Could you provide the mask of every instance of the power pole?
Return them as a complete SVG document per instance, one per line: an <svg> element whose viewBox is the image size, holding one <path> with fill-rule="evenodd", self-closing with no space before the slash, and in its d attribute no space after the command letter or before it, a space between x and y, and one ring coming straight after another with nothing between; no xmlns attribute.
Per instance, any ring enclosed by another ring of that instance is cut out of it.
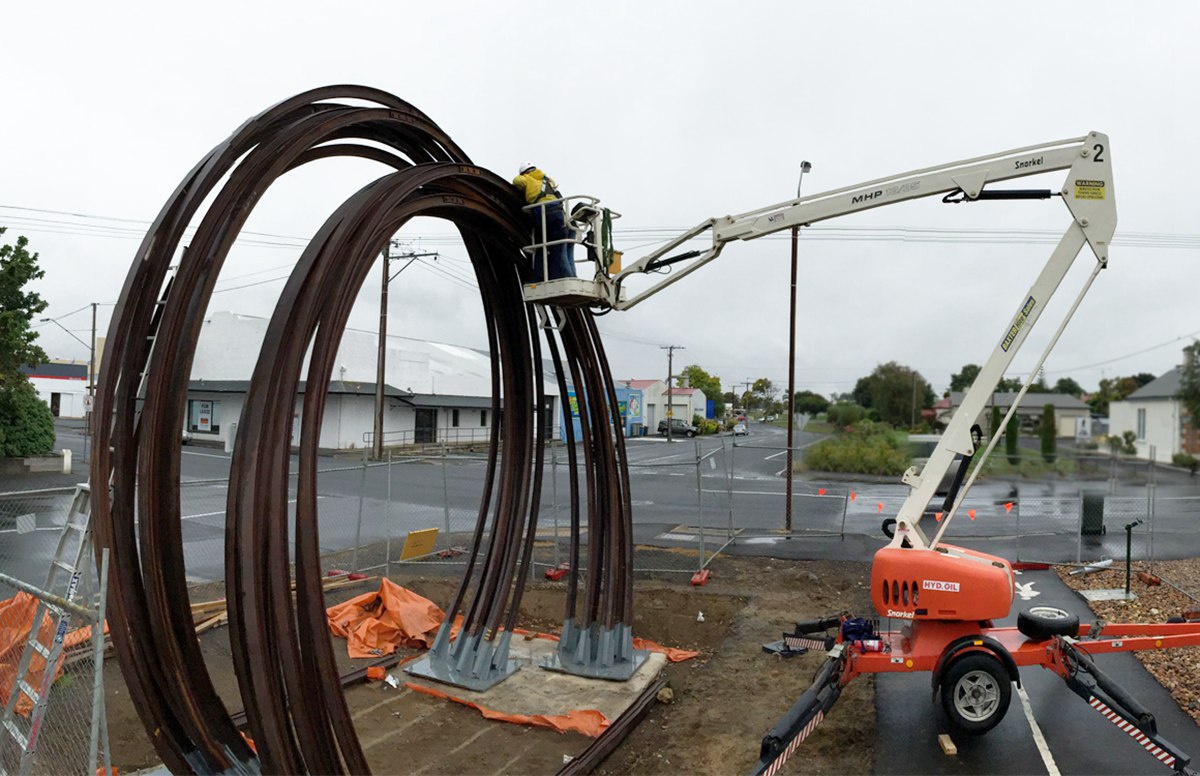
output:
<svg viewBox="0 0 1200 776"><path fill-rule="evenodd" d="M673 440L672 422L673 416L672 393L673 363L673 351L677 349L687 349L682 346L672 345L660 346L660 349L664 349L668 351L668 370L666 400L667 438L669 442Z"/></svg>
<svg viewBox="0 0 1200 776"><path fill-rule="evenodd" d="M793 502L793 471L795 372L796 324L799 224L791 229L791 266L788 389L787 407L788 411L786 467L787 472L786 483L785 529L789 534L792 530ZM797 189L797 199L799 201L803 175L811 169L811 162L802 161Z"/></svg>
<svg viewBox="0 0 1200 776"><path fill-rule="evenodd" d="M437 258L437 252L417 252L411 251L394 256L389 253L394 241L390 241L385 245L382 255L382 274L377 365L376 398L372 455L377 460L383 457L384 417L384 390L386 359L386 345L388 306L388 293L390 282L418 258L429 257ZM394 275L390 271L390 260L409 259Z"/></svg>

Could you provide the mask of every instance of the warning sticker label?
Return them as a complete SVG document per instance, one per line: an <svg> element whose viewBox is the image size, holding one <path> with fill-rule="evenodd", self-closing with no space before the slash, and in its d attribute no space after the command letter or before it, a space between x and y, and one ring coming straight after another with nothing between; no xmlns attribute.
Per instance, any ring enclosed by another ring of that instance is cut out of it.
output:
<svg viewBox="0 0 1200 776"><path fill-rule="evenodd" d="M1105 181L1093 180L1075 179L1075 199L1084 199L1101 200L1105 199Z"/></svg>
<svg viewBox="0 0 1200 776"><path fill-rule="evenodd" d="M1008 332L1001 343L1001 349L1007 352L1023 328L1029 316L1036 307L1036 302L1031 295L1025 303L1010 327Z"/></svg>

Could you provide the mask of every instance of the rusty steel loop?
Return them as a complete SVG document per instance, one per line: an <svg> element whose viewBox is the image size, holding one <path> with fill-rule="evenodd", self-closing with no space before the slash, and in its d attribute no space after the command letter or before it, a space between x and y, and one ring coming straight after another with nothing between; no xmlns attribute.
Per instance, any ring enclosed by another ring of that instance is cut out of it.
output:
<svg viewBox="0 0 1200 776"><path fill-rule="evenodd" d="M445 614L463 617L461 633L488 639L515 627L524 586L532 568L548 424L541 352L549 349L561 400L572 384L579 399L581 432L577 440L566 416L571 526L565 619L606 627L632 623L632 541L629 481L616 396L598 330L586 309L560 310L561 330L543 327L521 291L533 268L520 246L529 241L529 222L516 191L504 179L478 166L425 114L392 94L361 86L329 86L298 94L252 117L187 173L156 218L134 257L110 325L92 419L96 445L90 471L97 546L111 550L109 623L128 690L157 752L172 773L363 773L369 770L340 687L322 591L316 490L319 435L327 393L304 391L299 440L290 439L301 374L309 387L330 382L342 333L362 283L388 240L413 216L444 218L460 231L478 281L491 359L492 416L500 423L491 436L483 490L466 570ZM275 179L300 166L334 157L356 157L381 163L384 174L350 196L331 213L304 250L279 297L250 382L232 456L226 516L226 583L232 660L255 748L248 744L215 691L200 649L189 606L180 507L181 441L189 377L203 321L222 266L248 217ZM289 546L289 461L292 441L300 447L292 550ZM588 541L585 588L581 596L580 544L586 514Z"/></svg>

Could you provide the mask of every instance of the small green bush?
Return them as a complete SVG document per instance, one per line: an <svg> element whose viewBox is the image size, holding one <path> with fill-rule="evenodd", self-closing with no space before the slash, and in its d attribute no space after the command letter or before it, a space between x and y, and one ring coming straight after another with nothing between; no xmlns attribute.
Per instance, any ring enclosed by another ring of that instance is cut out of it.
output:
<svg viewBox="0 0 1200 776"><path fill-rule="evenodd" d="M820 442L807 449L805 460L808 468L823 471L879 475L901 475L911 464L910 455L898 444L890 425L861 420L846 432Z"/></svg>
<svg viewBox="0 0 1200 776"><path fill-rule="evenodd" d="M1188 469L1191 473L1195 473L1200 462L1196 457L1187 453L1174 453L1172 460L1173 464L1180 467Z"/></svg>
<svg viewBox="0 0 1200 776"><path fill-rule="evenodd" d="M54 418L47 404L40 399L31 383L23 378L14 380L0 390L0 457L21 457L44 454L52 451L55 441Z"/></svg>

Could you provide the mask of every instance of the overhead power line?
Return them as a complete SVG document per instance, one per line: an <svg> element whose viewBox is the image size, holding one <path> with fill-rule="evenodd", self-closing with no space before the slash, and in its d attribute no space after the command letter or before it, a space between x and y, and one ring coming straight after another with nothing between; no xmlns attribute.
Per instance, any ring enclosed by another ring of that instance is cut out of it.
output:
<svg viewBox="0 0 1200 776"><path fill-rule="evenodd" d="M1053 230L1023 229L916 227L887 226L857 227L818 225L804 229L806 240L837 242L906 242L930 244L1050 244L1058 241L1062 234ZM11 205L0 205L0 210L58 216L63 218L43 218L25 215L5 215L5 223L23 226L26 230L60 234L125 239L140 239L153 221ZM1200 234L1132 231L1119 231L1113 241L1113 246L1170 249L1200 249ZM642 242L625 250L630 251L672 240L691 227L662 226L614 229L615 236ZM244 245L277 248L304 248L309 237L243 230L238 241ZM458 233L431 233L419 237L422 243L434 246L462 243ZM758 238L764 240L780 240L791 239L786 233Z"/></svg>

